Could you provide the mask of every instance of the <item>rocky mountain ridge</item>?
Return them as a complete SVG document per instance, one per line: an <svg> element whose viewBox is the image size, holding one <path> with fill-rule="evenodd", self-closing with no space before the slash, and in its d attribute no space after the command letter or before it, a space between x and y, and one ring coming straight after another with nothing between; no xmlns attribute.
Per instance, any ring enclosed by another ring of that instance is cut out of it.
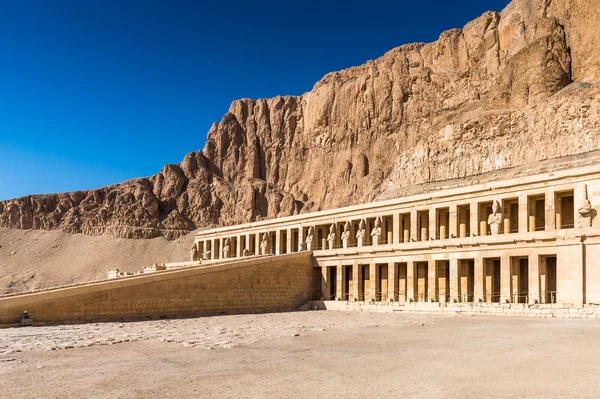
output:
<svg viewBox="0 0 600 399"><path fill-rule="evenodd" d="M600 36L597 23L600 19L600 0L514 0L501 12L487 12L464 27L443 32L436 42L409 44L395 48L376 60L325 76L305 95L234 101L220 122L212 124L204 150L188 154L179 165L166 165L158 174L90 191L31 196L0 202L0 226L21 229L60 229L67 232L133 238L167 237L171 240L200 227L233 224L367 202L393 195L402 187L463 178L560 157L587 153L600 148L600 54L594 50Z"/></svg>

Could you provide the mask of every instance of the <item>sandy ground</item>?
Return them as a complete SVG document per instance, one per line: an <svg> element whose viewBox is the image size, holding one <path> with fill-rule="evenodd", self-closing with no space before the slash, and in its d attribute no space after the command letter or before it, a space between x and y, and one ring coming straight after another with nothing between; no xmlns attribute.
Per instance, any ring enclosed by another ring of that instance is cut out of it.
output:
<svg viewBox="0 0 600 399"><path fill-rule="evenodd" d="M106 278L107 270L117 268L123 271L137 271L156 262L186 261L194 239L193 233L174 241L169 241L161 237L147 240L121 239L108 236L89 236L81 234L70 234L58 231L24 230L0 228L0 295L49 287L89 281Z"/></svg>
<svg viewBox="0 0 600 399"><path fill-rule="evenodd" d="M346 398L350 397L473 398L597 398L600 393L597 376L600 371L599 320L534 320L515 318L354 313L320 311L257 315L223 316L195 319L10 329L0 330L0 397L13 398L35 397L54 398L264 398L317 397Z"/></svg>

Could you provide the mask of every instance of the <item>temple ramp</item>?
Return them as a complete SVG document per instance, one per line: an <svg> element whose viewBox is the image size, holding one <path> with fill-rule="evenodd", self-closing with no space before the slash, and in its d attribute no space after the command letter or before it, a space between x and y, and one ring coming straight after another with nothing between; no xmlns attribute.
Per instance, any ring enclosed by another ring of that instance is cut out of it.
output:
<svg viewBox="0 0 600 399"><path fill-rule="evenodd" d="M232 262L145 274L36 292L0 297L0 326L4 327L18 325L23 311L27 310L33 318L34 325L63 324L88 322L129 321L171 317L192 317L208 315L281 311L291 311L311 298L315 284L315 269L312 264L312 251L284 255L250 258Z"/></svg>

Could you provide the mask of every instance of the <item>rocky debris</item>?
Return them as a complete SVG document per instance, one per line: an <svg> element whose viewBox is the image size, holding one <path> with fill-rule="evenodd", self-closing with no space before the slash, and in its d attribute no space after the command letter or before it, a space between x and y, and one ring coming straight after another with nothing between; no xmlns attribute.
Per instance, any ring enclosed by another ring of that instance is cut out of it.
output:
<svg viewBox="0 0 600 399"><path fill-rule="evenodd" d="M600 54L595 50L598 39L597 22L600 18L600 0L515 0L501 12L488 12L461 28L443 32L436 42L403 45L363 65L328 74L305 95L234 101L225 116L209 130L205 149L188 154L179 165L167 165L156 175L90 191L31 196L0 202L0 226L23 229L61 229L67 232L134 238L166 237L172 239L202 227L233 224L367 202L388 196L402 187L466 177L565 156L588 153L600 147L600 105L598 87L600 72Z"/></svg>

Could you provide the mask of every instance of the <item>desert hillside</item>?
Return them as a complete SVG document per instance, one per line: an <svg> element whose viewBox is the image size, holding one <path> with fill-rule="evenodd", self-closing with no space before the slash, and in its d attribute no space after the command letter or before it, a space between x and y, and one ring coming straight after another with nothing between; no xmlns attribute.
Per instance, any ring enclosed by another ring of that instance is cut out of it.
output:
<svg viewBox="0 0 600 399"><path fill-rule="evenodd" d="M60 231L24 230L0 228L0 295L67 284L78 283L107 278L107 270L117 268L124 271L137 271L156 262L185 261L193 240L193 234L169 242L163 237L145 240L135 240L103 236L89 236L81 234L71 234Z"/></svg>

